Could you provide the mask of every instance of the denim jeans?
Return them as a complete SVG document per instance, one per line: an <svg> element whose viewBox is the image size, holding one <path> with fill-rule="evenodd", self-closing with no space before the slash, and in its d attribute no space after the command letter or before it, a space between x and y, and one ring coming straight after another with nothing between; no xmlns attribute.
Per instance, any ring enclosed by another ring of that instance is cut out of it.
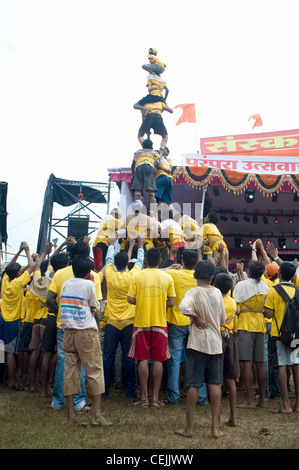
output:
<svg viewBox="0 0 299 470"><path fill-rule="evenodd" d="M180 373L180 368L182 353L185 347L185 343L188 337L189 331L189 325L183 326L179 326L168 322L168 341L171 357L168 361L168 370L167 393L167 398L170 402L177 403L179 399L180 395L179 381Z"/></svg>
<svg viewBox="0 0 299 470"><path fill-rule="evenodd" d="M174 403L178 403L180 395L179 383L180 369L181 359L185 349L185 344L187 341L189 333L189 325L183 326L178 326L168 322L168 340L171 357L168 361L168 372L167 395L168 400ZM206 389L204 384L199 390L198 401L197 403L203 407L206 403Z"/></svg>
<svg viewBox="0 0 299 470"><path fill-rule="evenodd" d="M128 353L130 346L133 328L133 324L129 325L121 330L118 329L110 324L107 324L105 328L103 359L105 383L105 393L101 396L105 397L109 396L109 388L113 381L114 377L114 370L115 356L118 344L120 343L122 348L125 381L127 389L127 397L136 398L136 382L135 359L128 357Z"/></svg>
<svg viewBox="0 0 299 470"><path fill-rule="evenodd" d="M201 388L199 390L197 404L200 406L205 406L206 404L207 393L206 389L206 385L204 383Z"/></svg>
<svg viewBox="0 0 299 470"><path fill-rule="evenodd" d="M55 372L55 376L51 406L53 409L58 410L62 408L65 404L64 387L64 373L65 353L63 349L63 330L58 328L57 337L57 363ZM81 376L80 380L81 394L75 395L73 401L75 410L80 411L86 404L86 386L85 388L86 375L84 370L82 366L81 371Z"/></svg>
<svg viewBox="0 0 299 470"><path fill-rule="evenodd" d="M266 328L267 330L265 334L265 357L266 379L266 396L275 395L280 395L280 389L278 379L277 369L271 369L271 372L269 377L268 344L271 331L271 323L266 323Z"/></svg>
<svg viewBox="0 0 299 470"><path fill-rule="evenodd" d="M116 351L114 363L114 385L116 389L120 389L124 387L123 378L123 355L122 350L121 343L118 343L118 345Z"/></svg>

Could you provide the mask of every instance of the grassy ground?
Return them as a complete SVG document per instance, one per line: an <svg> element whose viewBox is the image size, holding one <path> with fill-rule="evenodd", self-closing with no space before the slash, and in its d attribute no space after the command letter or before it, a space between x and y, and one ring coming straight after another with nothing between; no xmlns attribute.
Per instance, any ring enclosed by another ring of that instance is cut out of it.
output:
<svg viewBox="0 0 299 470"><path fill-rule="evenodd" d="M222 424L223 437L217 440L210 437L210 406L197 407L195 422L195 434L191 440L175 435L175 430L183 428L185 423L185 398L176 406L165 406L161 408L134 408L122 392L112 392L110 398L102 401L102 414L114 424L110 427L81 426L89 420L89 412L77 413L75 426L67 425L65 410L55 411L49 408L50 397L44 398L37 392L32 394L28 391L14 392L0 385L0 449L186 449L299 449L299 414L294 412L290 415L270 413L272 409L280 404L279 398L267 401L265 408L237 409L237 428L232 428ZM222 399L222 423L227 420L229 413L229 405L227 397ZM243 403L245 398L244 392L238 392L238 403ZM261 431L269 430L266 434ZM291 398L292 405L295 398Z"/></svg>

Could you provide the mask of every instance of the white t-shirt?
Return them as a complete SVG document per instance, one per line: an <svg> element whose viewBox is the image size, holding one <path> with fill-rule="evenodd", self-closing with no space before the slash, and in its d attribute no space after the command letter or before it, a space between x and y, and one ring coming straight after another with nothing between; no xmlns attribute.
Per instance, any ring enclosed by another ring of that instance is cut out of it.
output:
<svg viewBox="0 0 299 470"><path fill-rule="evenodd" d="M90 309L90 307L100 307L96 294L96 289L93 281L79 278L71 278L65 282L62 286L60 298L61 306L61 316L60 321L62 328L74 329L78 329L80 330L89 328L98 329L95 318Z"/></svg>
<svg viewBox="0 0 299 470"><path fill-rule="evenodd" d="M198 314L201 320L205 322L209 327L205 329L200 329L191 322L188 339L187 348L213 355L216 354L222 354L222 341L220 333L220 326L224 325L226 318L223 299L220 290L211 286L207 288L199 287L192 288L187 291L179 307L180 312L188 316L192 312Z"/></svg>

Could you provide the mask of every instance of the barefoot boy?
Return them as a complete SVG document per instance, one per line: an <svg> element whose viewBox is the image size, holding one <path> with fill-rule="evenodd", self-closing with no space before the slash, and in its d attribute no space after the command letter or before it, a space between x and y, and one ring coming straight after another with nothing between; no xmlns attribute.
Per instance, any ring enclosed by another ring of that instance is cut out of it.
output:
<svg viewBox="0 0 299 470"><path fill-rule="evenodd" d="M181 313L191 317L190 332L188 337L186 371L187 403L186 424L185 429L176 431L176 434L185 437L192 437L193 433L193 424L199 388L205 383L207 384L209 393L212 416L212 437L218 438L223 435L219 430L221 399L221 386L223 382L222 343L220 332L220 327L225 325L226 314L221 292L210 284L215 273L215 265L208 261L201 261L195 266L194 276L197 281L197 287L190 289L186 294L179 307Z"/></svg>

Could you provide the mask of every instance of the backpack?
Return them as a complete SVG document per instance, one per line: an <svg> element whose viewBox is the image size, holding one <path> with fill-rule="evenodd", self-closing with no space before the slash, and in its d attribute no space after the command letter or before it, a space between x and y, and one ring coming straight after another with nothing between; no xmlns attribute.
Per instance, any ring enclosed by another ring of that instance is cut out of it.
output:
<svg viewBox="0 0 299 470"><path fill-rule="evenodd" d="M291 349L295 349L297 346L291 347L292 340L299 339L299 289L294 286L295 292L295 296L291 299L287 293L283 288L281 284L277 285L273 286L282 298L287 302L286 311L283 320L281 324L280 330L278 330L277 322L275 316L274 317L279 334L281 342L286 346Z"/></svg>

